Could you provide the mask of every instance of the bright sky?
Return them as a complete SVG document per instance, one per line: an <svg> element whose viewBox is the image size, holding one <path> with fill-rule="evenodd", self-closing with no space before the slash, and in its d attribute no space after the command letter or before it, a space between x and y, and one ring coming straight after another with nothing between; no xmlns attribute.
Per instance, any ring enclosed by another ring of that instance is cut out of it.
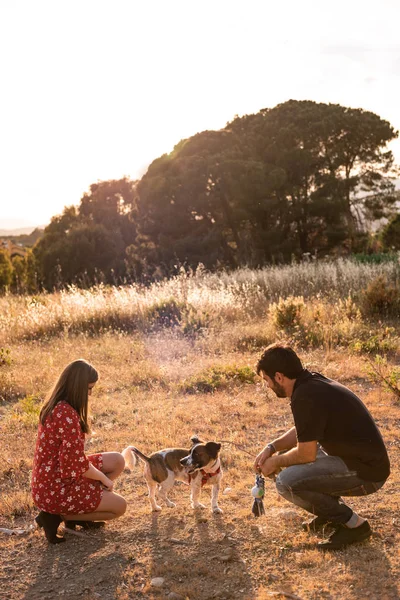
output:
<svg viewBox="0 0 400 600"><path fill-rule="evenodd" d="M371 110L400 130L400 5L398 0L383 0L374 3L363 0L337 0L333 3L323 3L318 0L211 0L3 0L0 4L0 228L47 224L52 216L61 213L65 205L77 204L92 182L125 176L139 179L151 161L171 149L181 139L207 129L220 129L236 115L252 113L292 98L334 103ZM391 147L400 163L400 144L397 140Z"/></svg>

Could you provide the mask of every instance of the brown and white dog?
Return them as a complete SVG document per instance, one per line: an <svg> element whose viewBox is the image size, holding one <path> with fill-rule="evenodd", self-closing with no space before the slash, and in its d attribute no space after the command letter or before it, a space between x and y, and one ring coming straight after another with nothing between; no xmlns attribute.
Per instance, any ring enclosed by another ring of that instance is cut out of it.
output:
<svg viewBox="0 0 400 600"><path fill-rule="evenodd" d="M179 448L160 450L147 457L134 446L129 446L122 451L125 460L125 464L131 471L136 463L136 457L145 462L144 473L148 488L152 511L160 511L161 507L156 503L156 492L169 508L176 506L167 496L174 484L175 480L182 481L191 486L191 504L194 509L205 508L199 501L201 489L207 483L212 484L211 503L211 511L220 515L222 511L218 506L218 496L222 475L219 454L221 444L213 441L204 443L199 440L196 435L191 438L193 445L190 451Z"/></svg>

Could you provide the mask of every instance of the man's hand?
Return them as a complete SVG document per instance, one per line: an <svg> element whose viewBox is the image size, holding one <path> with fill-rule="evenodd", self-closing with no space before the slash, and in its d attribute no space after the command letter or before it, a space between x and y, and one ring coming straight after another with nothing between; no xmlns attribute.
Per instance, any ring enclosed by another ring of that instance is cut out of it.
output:
<svg viewBox="0 0 400 600"><path fill-rule="evenodd" d="M261 472L264 476L269 477L276 473L280 471L280 467L277 464L277 458L279 457L271 456L273 457L266 458L263 463L261 467Z"/></svg>
<svg viewBox="0 0 400 600"><path fill-rule="evenodd" d="M266 460L271 457L272 452L270 448L266 447L257 455L257 456L254 463L254 469L256 472L260 472L265 461Z"/></svg>

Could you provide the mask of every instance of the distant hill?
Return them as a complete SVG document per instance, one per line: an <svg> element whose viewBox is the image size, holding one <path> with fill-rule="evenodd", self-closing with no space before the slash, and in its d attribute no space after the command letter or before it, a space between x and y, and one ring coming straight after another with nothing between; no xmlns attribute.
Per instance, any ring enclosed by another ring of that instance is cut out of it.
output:
<svg viewBox="0 0 400 600"><path fill-rule="evenodd" d="M0 229L0 242L16 244L23 247L31 247L42 237L43 233L44 227L23 227L25 228L7 229Z"/></svg>
<svg viewBox="0 0 400 600"><path fill-rule="evenodd" d="M45 226L31 226L29 227L25 227L10 229L0 229L0 237L13 237L21 235L29 235L36 229L44 229Z"/></svg>

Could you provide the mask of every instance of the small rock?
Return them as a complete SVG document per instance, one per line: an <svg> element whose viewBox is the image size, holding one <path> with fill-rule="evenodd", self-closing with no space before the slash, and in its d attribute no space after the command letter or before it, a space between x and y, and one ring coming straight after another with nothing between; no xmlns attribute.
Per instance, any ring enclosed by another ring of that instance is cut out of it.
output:
<svg viewBox="0 0 400 600"><path fill-rule="evenodd" d="M150 585L153 587L160 588L164 586L165 580L163 577L156 577L151 580Z"/></svg>
<svg viewBox="0 0 400 600"><path fill-rule="evenodd" d="M291 510L288 510L284 509L286 510L281 510L279 514L280 514L281 519L285 520L286 521L297 520L301 519L300 518L299 514L295 511Z"/></svg>
<svg viewBox="0 0 400 600"><path fill-rule="evenodd" d="M231 487L227 487L223 490L223 494L229 494L232 490L232 488Z"/></svg>
<svg viewBox="0 0 400 600"><path fill-rule="evenodd" d="M176 538L170 538L170 542L174 544L184 545L188 543L187 541Z"/></svg>

